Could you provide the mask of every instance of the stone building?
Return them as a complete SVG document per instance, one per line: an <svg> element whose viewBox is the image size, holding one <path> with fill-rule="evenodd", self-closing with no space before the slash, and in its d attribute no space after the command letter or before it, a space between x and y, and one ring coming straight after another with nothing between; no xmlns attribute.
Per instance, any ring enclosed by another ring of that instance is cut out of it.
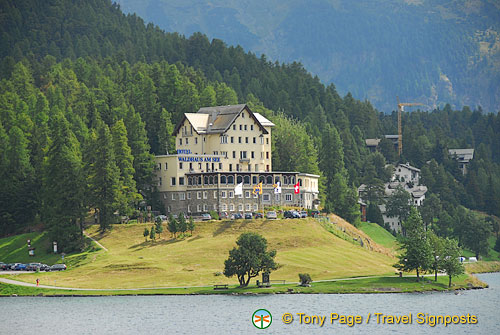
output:
<svg viewBox="0 0 500 335"><path fill-rule="evenodd" d="M156 156L156 170L157 186L167 213L185 213L189 215L198 215L209 211L226 212L254 212L266 206L293 206L315 209L318 203L318 182L319 176L300 172L272 171L271 132L274 124L259 113L253 113L247 105L236 105L201 108L197 113L186 113L174 130L173 134L176 138L176 154L162 155ZM262 194L254 194L253 190L258 185L262 185ZM236 195L235 189L241 183L242 194Z"/></svg>

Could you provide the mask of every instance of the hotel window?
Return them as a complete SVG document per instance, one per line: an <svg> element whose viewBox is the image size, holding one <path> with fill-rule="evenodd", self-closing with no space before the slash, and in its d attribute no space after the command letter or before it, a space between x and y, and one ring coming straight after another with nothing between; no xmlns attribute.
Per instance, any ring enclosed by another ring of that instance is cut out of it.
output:
<svg viewBox="0 0 500 335"><path fill-rule="evenodd" d="M217 191L214 191L214 197L213 195L214 199L217 199Z"/></svg>
<svg viewBox="0 0 500 335"><path fill-rule="evenodd" d="M242 128L242 125L239 125L239 129L241 132Z"/></svg>
<svg viewBox="0 0 500 335"><path fill-rule="evenodd" d="M255 164L255 171L258 172L258 164Z"/></svg>
<svg viewBox="0 0 500 335"><path fill-rule="evenodd" d="M251 211L251 204L246 204L245 207L246 207L246 211Z"/></svg>
<svg viewBox="0 0 500 335"><path fill-rule="evenodd" d="M222 211L226 211L227 209L227 204L221 204L221 209Z"/></svg>
<svg viewBox="0 0 500 335"><path fill-rule="evenodd" d="M230 210L230 211L234 211L234 204L230 204L230 208L229 206Z"/></svg>
<svg viewBox="0 0 500 335"><path fill-rule="evenodd" d="M219 170L222 170L223 168L222 163L219 163Z"/></svg>
<svg viewBox="0 0 500 335"><path fill-rule="evenodd" d="M253 137L253 143L256 144L256 137Z"/></svg>
<svg viewBox="0 0 500 335"><path fill-rule="evenodd" d="M264 157L264 152L259 153L261 154L261 159L265 158Z"/></svg>
<svg viewBox="0 0 500 335"><path fill-rule="evenodd" d="M167 206L167 210L170 214L171 210L171 207L169 206Z"/></svg>
<svg viewBox="0 0 500 335"><path fill-rule="evenodd" d="M233 143L234 143L234 138L232 135L231 138L230 142Z"/></svg>
<svg viewBox="0 0 500 335"><path fill-rule="evenodd" d="M261 139L260 143L261 142L260 144L264 144L264 138L261 134L260 139Z"/></svg>
<svg viewBox="0 0 500 335"><path fill-rule="evenodd" d="M179 200L185 200L185 193L179 193Z"/></svg>
<svg viewBox="0 0 500 335"><path fill-rule="evenodd" d="M213 204L213 210L216 211L217 211L217 204Z"/></svg>
<svg viewBox="0 0 500 335"><path fill-rule="evenodd" d="M245 151L240 151L240 159L246 159L247 157L247 152Z"/></svg>
<svg viewBox="0 0 500 335"><path fill-rule="evenodd" d="M188 205L187 208L187 212L190 213L191 211L191 205Z"/></svg>
<svg viewBox="0 0 500 335"><path fill-rule="evenodd" d="M201 206L199 203L197 206L197 212L201 212Z"/></svg>
<svg viewBox="0 0 500 335"><path fill-rule="evenodd" d="M238 143L242 143L242 137L238 137Z"/></svg>
<svg viewBox="0 0 500 335"><path fill-rule="evenodd" d="M221 198L226 198L226 191L221 191Z"/></svg>
<svg viewBox="0 0 500 335"><path fill-rule="evenodd" d="M257 211L258 209L258 204L254 204L253 207L254 211Z"/></svg>
<svg viewBox="0 0 500 335"><path fill-rule="evenodd" d="M238 207L238 211L241 211L239 212L243 211L243 204L239 204Z"/></svg>
<svg viewBox="0 0 500 335"><path fill-rule="evenodd" d="M250 130L253 131L254 130L254 126L252 125L250 125Z"/></svg>
<svg viewBox="0 0 500 335"><path fill-rule="evenodd" d="M245 137L245 143L249 143L249 138L247 137Z"/></svg>
<svg viewBox="0 0 500 335"><path fill-rule="evenodd" d="M198 138L195 138L195 144L198 144Z"/></svg>
<svg viewBox="0 0 500 335"><path fill-rule="evenodd" d="M176 184L176 178L175 177L171 177L171 186L175 186Z"/></svg>
<svg viewBox="0 0 500 335"><path fill-rule="evenodd" d="M280 201L280 194L275 194L275 201L278 202Z"/></svg>
<svg viewBox="0 0 500 335"><path fill-rule="evenodd" d="M263 201L270 201L270 195L268 194L263 194Z"/></svg>
<svg viewBox="0 0 500 335"><path fill-rule="evenodd" d="M179 185L184 185L184 177L179 177Z"/></svg>
<svg viewBox="0 0 500 335"><path fill-rule="evenodd" d="M269 152L266 152L266 159L269 159Z"/></svg>
<svg viewBox="0 0 500 335"><path fill-rule="evenodd" d="M163 195L163 197L166 201L167 197L167 194L165 193Z"/></svg>
<svg viewBox="0 0 500 335"><path fill-rule="evenodd" d="M232 171L232 164L229 164L229 171Z"/></svg>
<svg viewBox="0 0 500 335"><path fill-rule="evenodd" d="M193 165L192 164L194 163L189 163L189 168L191 172L193 169Z"/></svg>
<svg viewBox="0 0 500 335"><path fill-rule="evenodd" d="M233 130L236 130L236 126L237 125L233 124Z"/></svg>
<svg viewBox="0 0 500 335"><path fill-rule="evenodd" d="M253 176L252 179L252 184L254 184L254 185L258 183L258 181L257 176Z"/></svg>
<svg viewBox="0 0 500 335"><path fill-rule="evenodd" d="M197 194L197 199L201 199L201 191L198 191Z"/></svg>
<svg viewBox="0 0 500 335"><path fill-rule="evenodd" d="M188 145L189 144L188 139L187 137L185 140L185 144Z"/></svg>
<svg viewBox="0 0 500 335"><path fill-rule="evenodd" d="M243 199L243 194L238 194L238 196L237 197L241 199L242 197Z"/></svg>
<svg viewBox="0 0 500 335"><path fill-rule="evenodd" d="M239 164L236 164L236 171L240 171L239 166Z"/></svg>
<svg viewBox="0 0 500 335"><path fill-rule="evenodd" d="M159 177L159 181L158 186L161 186L162 184L162 177Z"/></svg>
<svg viewBox="0 0 500 335"><path fill-rule="evenodd" d="M187 199L190 200L191 198L191 192L187 192Z"/></svg>
<svg viewBox="0 0 500 335"><path fill-rule="evenodd" d="M254 159L255 157L254 153L256 152L252 151L251 154L251 158Z"/></svg>
<svg viewBox="0 0 500 335"><path fill-rule="evenodd" d="M291 202L292 200L292 194L285 194L285 199L287 202Z"/></svg>
<svg viewBox="0 0 500 335"><path fill-rule="evenodd" d="M266 144L269 144L269 139L270 138L266 137Z"/></svg>
<svg viewBox="0 0 500 335"><path fill-rule="evenodd" d="M179 162L179 169L183 169L183 163L181 162Z"/></svg>
<svg viewBox="0 0 500 335"><path fill-rule="evenodd" d="M247 131L247 125L244 125L244 130Z"/></svg>
<svg viewBox="0 0 500 335"><path fill-rule="evenodd" d="M171 196L172 200L176 200L175 193L172 193Z"/></svg>
<svg viewBox="0 0 500 335"><path fill-rule="evenodd" d="M245 191L245 198L250 198L251 197L250 192L251 191Z"/></svg>
<svg viewBox="0 0 500 335"><path fill-rule="evenodd" d="M236 157L236 151L231 152L233 153L233 159L237 158Z"/></svg>
<svg viewBox="0 0 500 335"><path fill-rule="evenodd" d="M179 139L179 144L182 145L182 139Z"/></svg>
<svg viewBox="0 0 500 335"><path fill-rule="evenodd" d="M245 113L243 113L241 115L243 119L245 117Z"/></svg>
<svg viewBox="0 0 500 335"><path fill-rule="evenodd" d="M165 170L167 170L168 166L167 167L167 163L165 163Z"/></svg>
<svg viewBox="0 0 500 335"><path fill-rule="evenodd" d="M203 199L207 199L208 197L207 191L203 191Z"/></svg>
<svg viewBox="0 0 500 335"><path fill-rule="evenodd" d="M229 191L229 198L234 198L234 192L233 191Z"/></svg>
<svg viewBox="0 0 500 335"><path fill-rule="evenodd" d="M203 211L207 211L208 209L208 208L207 204L203 204Z"/></svg>

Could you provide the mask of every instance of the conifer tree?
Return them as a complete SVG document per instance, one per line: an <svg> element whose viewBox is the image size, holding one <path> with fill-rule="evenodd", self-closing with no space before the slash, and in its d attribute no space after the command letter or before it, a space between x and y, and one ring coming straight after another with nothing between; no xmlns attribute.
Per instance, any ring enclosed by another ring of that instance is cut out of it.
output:
<svg viewBox="0 0 500 335"><path fill-rule="evenodd" d="M111 134L108 127L99 119L97 131L93 137L90 150L91 162L88 171L88 182L90 190L90 196L92 204L98 212L100 228L103 231L109 228L109 226L117 221L115 213L122 205L119 201L123 199L122 192L122 185L120 181L119 168L116 166Z"/></svg>
<svg viewBox="0 0 500 335"><path fill-rule="evenodd" d="M144 228L143 235L145 237L145 241L147 241L147 239L150 233L149 232L148 228Z"/></svg>
<svg viewBox="0 0 500 335"><path fill-rule="evenodd" d="M122 187L122 195L126 198L119 202L123 205L119 210L122 215L130 215L133 209L134 202L141 199L140 195L137 193L135 181L133 178L135 172L133 166L134 157L133 156L127 142L127 130L124 124L123 120L118 120L111 130L113 139L113 144L115 156L115 160L120 172L120 179Z"/></svg>
<svg viewBox="0 0 500 335"><path fill-rule="evenodd" d="M70 129L69 124L62 114L55 114L51 123L51 141L43 167L43 192L44 204L43 208L44 220L47 224L52 241L57 241L60 251L73 251L82 245L81 224L85 212L84 203L84 186L82 170L82 159L78 141Z"/></svg>
<svg viewBox="0 0 500 335"><path fill-rule="evenodd" d="M176 220L171 213L169 216L167 228L170 233L174 235L174 238L176 238L176 234L179 230L178 228L178 224Z"/></svg>

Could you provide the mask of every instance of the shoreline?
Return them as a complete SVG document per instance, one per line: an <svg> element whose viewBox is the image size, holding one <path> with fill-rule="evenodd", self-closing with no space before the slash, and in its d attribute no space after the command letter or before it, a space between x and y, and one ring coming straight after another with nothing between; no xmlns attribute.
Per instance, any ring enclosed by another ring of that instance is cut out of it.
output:
<svg viewBox="0 0 500 335"><path fill-rule="evenodd" d="M373 277L332 281L324 281L312 282L312 286L308 287L299 286L298 283L276 284L268 288L258 288L254 286L243 288L231 285L228 289L214 290L213 286L174 288L112 289L88 289L44 287L37 287L32 284L14 281L6 282L0 282L0 297L18 297L22 296L37 297L91 297L114 296L135 296L208 295L248 296L278 294L366 294L399 293L456 292L468 290L488 288L488 284L481 281L472 274L468 273L453 279L452 287L448 288L448 276L438 276L438 281L431 280L427 277L423 277L417 282L415 277L411 276L401 277Z"/></svg>

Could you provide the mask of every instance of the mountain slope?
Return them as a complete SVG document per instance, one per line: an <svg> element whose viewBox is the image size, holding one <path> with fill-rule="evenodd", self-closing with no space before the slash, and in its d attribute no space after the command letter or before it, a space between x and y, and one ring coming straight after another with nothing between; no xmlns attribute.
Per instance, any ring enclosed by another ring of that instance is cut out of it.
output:
<svg viewBox="0 0 500 335"><path fill-rule="evenodd" d="M396 94L406 101L418 101L434 107L450 103L460 110L464 104L473 107L481 105L486 112L497 112L500 108L500 4L495 0L452 1L448 0L399 0L363 1L328 0L256 1L247 2L239 0L226 1L216 0L208 2L200 0L175 1L159 0L118 0L124 12L137 13L147 21L151 21L168 31L176 31L186 35L199 31L211 37L223 39L229 44L239 45L258 54L263 53L272 59L286 62L301 61L309 71L318 75L325 83L335 83L340 93L344 94L350 91L356 98L369 100L384 113L394 109Z"/></svg>

